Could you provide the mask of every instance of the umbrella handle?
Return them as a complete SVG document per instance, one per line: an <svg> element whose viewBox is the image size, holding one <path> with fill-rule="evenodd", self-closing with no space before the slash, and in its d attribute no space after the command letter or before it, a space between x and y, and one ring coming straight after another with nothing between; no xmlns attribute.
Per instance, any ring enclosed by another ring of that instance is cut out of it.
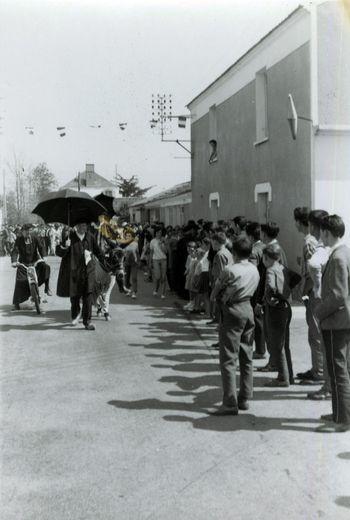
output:
<svg viewBox="0 0 350 520"><path fill-rule="evenodd" d="M70 227L70 207L71 203L69 199L68 201L68 217L67 219L69 229Z"/></svg>

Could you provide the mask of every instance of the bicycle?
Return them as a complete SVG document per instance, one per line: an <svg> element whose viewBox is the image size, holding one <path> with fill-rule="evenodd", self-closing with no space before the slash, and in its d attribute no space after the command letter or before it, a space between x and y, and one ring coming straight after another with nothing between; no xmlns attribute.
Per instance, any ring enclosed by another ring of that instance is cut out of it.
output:
<svg viewBox="0 0 350 520"><path fill-rule="evenodd" d="M40 299L38 283L38 279L36 270L36 266L40 263L45 261L42 259L38 259L35 263L28 266L18 261L14 267L21 268L25 270L30 290L31 297L35 305L35 308L38 315L42 313L40 306Z"/></svg>

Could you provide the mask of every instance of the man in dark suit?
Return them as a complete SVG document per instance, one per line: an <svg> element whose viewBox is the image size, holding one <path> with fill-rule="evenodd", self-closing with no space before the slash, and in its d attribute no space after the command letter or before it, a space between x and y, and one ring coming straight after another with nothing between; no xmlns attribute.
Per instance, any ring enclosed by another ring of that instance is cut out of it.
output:
<svg viewBox="0 0 350 520"><path fill-rule="evenodd" d="M83 323L87 331L95 330L94 326L91 322L93 295L95 283L95 266L92 253L103 263L104 259L103 253L98 246L96 239L88 230L87 222L80 222L75 226L74 230L70 233L69 238L65 238L56 248L56 255L62 258L58 279L57 288L57 295L63 297L70 297L71 305L71 316L73 325L78 324L80 313L80 298L83 301L82 310Z"/></svg>
<svg viewBox="0 0 350 520"><path fill-rule="evenodd" d="M350 376L349 372L350 364L350 250L345 244L342 239L345 233L345 226L343 220L337 215L325 216L321 223L321 235L324 245L332 249L322 277L322 300L316 310L316 314L320 322L326 353L327 362L332 392L332 415L321 416L321 420L332 421L332 425L326 428L322 428L322 431L344 432L350 430Z"/></svg>
<svg viewBox="0 0 350 520"><path fill-rule="evenodd" d="M42 244L35 235L31 235L30 231L33 226L30 224L23 224L21 235L16 238L11 254L12 267L17 267L17 263L21 263L27 266L33 264L44 257L45 252ZM20 310L20 303L26 301L30 296L30 289L27 279L27 275L20 267L17 271L15 288L13 298L13 302L15 310ZM51 294L49 286L50 272L50 266L44 262L42 262L36 266L36 270L38 278L38 283L39 287L43 284L45 284L45 293L50 296Z"/></svg>

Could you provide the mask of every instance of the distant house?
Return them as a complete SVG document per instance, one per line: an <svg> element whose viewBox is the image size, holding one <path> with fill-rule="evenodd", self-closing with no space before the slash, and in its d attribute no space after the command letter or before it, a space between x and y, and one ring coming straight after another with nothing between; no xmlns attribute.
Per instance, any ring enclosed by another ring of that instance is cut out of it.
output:
<svg viewBox="0 0 350 520"><path fill-rule="evenodd" d="M191 205L192 199L191 182L184 182L152 196L145 198L139 200L129 206L130 220L137 223L148 222L152 223L158 221L164 222L167 225L184 225L191 217Z"/></svg>
<svg viewBox="0 0 350 520"><path fill-rule="evenodd" d="M277 221L281 229L281 242L291 263L295 265L297 255L301 246L301 238L294 226L293 209L297 206L323 209L343 215L350 230L350 87L350 25L341 1L324 0L307 7L299 7L250 49L190 102L192 152L191 175L193 199L192 205L193 217L215 221L241 215L262 222L269 220ZM292 95L298 117L297 135L294 139L288 120L292 112L288 94Z"/></svg>
<svg viewBox="0 0 350 520"><path fill-rule="evenodd" d="M118 189L112 182L95 172L94 164L86 164L85 171L81 172L73 178L73 179L59 189L70 189L77 190L80 185L80 191L86 192L93 197L103 192L104 194L115 197L119 195Z"/></svg>

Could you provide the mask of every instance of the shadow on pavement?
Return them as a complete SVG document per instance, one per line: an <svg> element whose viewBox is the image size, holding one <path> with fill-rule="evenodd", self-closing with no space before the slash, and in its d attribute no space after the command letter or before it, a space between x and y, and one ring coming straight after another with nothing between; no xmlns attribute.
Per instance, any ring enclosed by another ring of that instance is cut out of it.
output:
<svg viewBox="0 0 350 520"><path fill-rule="evenodd" d="M346 460L350 460L350 452L342 452L337 455L338 457L338 458Z"/></svg>
<svg viewBox="0 0 350 520"><path fill-rule="evenodd" d="M339 506L344 507L348 509L350 509L350 496L340 496L335 500L335 504Z"/></svg>
<svg viewBox="0 0 350 520"><path fill-rule="evenodd" d="M112 400L107 403L119 409L132 410L158 410L181 413L162 417L167 421L191 423L194 428L224 432L243 430L265 431L274 430L287 430L305 432L313 432L320 423L317 419L270 417L257 417L248 413L242 413L237 416L225 417L214 417L208 414L208 410L218 405L222 398L221 379L217 352L209 350L204 340L208 338L214 342L217 337L216 331L196 320L196 324L192 319L184 320L185 314L178 305L173 308L164 307L160 303L159 307L145 307L145 321L130 321L129 325L145 331L144 336L145 340L155 339L154 343L134 343L129 346L153 352L145 354L146 358L159 359L159 363L150 365L155 368L174 371L174 375L165 375L160 377L159 382L176 385L177 389L166 392L170 400L151 398L132 401ZM262 401L275 400L305 399L305 392L278 388L269 390L255 390L254 399ZM254 387L258 388L271 378L271 374L254 377ZM205 417L196 418L190 417L194 413L205 414ZM186 398L192 398L192 402L186 402ZM171 397L180 398L172 401ZM149 322L149 318L157 320Z"/></svg>
<svg viewBox="0 0 350 520"><path fill-rule="evenodd" d="M37 330L60 330L68 327L72 330L79 330L74 328L73 328L70 322L70 310L49 310L44 313L46 314L37 315L35 311L27 310L14 311L6 309L8 310L2 312L2 316L14 318L17 316L26 317L34 317L36 322L29 324L21 325L14 323L0 325L0 331L7 332L11 330L26 330L30 331Z"/></svg>

